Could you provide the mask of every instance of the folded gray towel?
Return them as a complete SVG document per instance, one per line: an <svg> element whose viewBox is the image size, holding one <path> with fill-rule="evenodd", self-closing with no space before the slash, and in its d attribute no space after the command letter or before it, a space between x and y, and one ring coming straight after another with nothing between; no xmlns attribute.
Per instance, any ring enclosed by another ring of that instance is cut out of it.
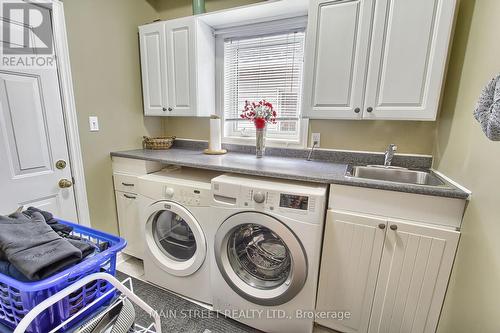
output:
<svg viewBox="0 0 500 333"><path fill-rule="evenodd" d="M483 90L476 107L474 114L475 119L479 122L483 131L490 140L496 141L500 141L500 74L490 81L488 85Z"/></svg>
<svg viewBox="0 0 500 333"><path fill-rule="evenodd" d="M69 234L73 231L73 228L69 226L59 223L54 217L52 213L45 211L39 209L35 207L28 207L28 209L22 212L25 216L31 217L34 212L38 212L38 213L42 214L47 224L49 224L54 231Z"/></svg>
<svg viewBox="0 0 500 333"><path fill-rule="evenodd" d="M21 213L15 214L11 217L0 216L0 250L11 264L30 280L37 280L45 278L79 261L82 257L82 252L66 240L60 237L45 221L44 217L38 212L34 212L31 219Z"/></svg>

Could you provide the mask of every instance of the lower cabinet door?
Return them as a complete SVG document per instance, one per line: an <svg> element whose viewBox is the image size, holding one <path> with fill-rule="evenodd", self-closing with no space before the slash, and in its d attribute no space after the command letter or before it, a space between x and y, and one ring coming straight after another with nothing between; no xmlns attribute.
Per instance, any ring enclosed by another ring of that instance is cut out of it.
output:
<svg viewBox="0 0 500 333"><path fill-rule="evenodd" d="M408 222L388 219L388 226L372 310L369 329L369 333L433 333L436 329L457 247L460 233L455 231L428 226L418 225Z"/></svg>
<svg viewBox="0 0 500 333"><path fill-rule="evenodd" d="M123 252L132 256L143 259L144 247L143 224L140 220L139 207L139 196L135 194L125 192L115 191L116 198L118 219L119 224L120 236L127 240L127 245Z"/></svg>
<svg viewBox="0 0 500 333"><path fill-rule="evenodd" d="M327 217L316 310L326 314L325 318L316 320L319 324L341 332L367 332L371 308L377 279L377 275L383 248L387 219L365 216L361 214L355 214L328 210ZM349 318L335 318L339 312L349 312Z"/></svg>

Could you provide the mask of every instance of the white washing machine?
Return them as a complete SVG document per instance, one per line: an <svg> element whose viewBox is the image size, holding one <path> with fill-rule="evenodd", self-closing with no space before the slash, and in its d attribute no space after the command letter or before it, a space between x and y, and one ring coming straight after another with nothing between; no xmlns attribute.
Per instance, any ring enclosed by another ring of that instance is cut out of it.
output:
<svg viewBox="0 0 500 333"><path fill-rule="evenodd" d="M218 222L218 228L214 240L214 255L212 259L211 282L213 294L213 305L215 310L255 328L268 332L305 333L312 332L314 319L312 316L315 306L322 237L327 195L327 186L314 184L230 175L222 175L212 180L213 204L213 216Z"/></svg>
<svg viewBox="0 0 500 333"><path fill-rule="evenodd" d="M219 173L187 168L173 170L165 170L140 177L138 183L139 191L145 198L140 215L145 227L145 246L144 267L146 280L184 296L202 302L212 304L212 299L209 285L210 273L209 246L212 246L209 239L213 239L213 235L207 235L206 231L208 227L211 209L211 179L221 174Z"/></svg>

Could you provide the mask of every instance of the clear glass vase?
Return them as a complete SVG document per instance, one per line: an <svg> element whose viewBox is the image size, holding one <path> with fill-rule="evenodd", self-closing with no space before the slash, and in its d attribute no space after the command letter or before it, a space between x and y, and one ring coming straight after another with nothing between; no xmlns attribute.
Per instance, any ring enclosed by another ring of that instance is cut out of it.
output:
<svg viewBox="0 0 500 333"><path fill-rule="evenodd" d="M266 127L262 127L264 128L256 128L256 157L261 159L264 155L265 151L265 137Z"/></svg>

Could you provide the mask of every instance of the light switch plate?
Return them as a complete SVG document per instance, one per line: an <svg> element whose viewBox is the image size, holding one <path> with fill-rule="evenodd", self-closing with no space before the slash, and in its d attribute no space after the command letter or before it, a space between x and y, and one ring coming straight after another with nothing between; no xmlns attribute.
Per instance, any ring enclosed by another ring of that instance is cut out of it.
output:
<svg viewBox="0 0 500 333"><path fill-rule="evenodd" d="M97 116L90 116L89 119L89 125L90 131L99 131L99 127L98 118Z"/></svg>
<svg viewBox="0 0 500 333"><path fill-rule="evenodd" d="M320 133L312 133L311 136L311 146L313 146L315 142L316 143L316 147L320 147Z"/></svg>

